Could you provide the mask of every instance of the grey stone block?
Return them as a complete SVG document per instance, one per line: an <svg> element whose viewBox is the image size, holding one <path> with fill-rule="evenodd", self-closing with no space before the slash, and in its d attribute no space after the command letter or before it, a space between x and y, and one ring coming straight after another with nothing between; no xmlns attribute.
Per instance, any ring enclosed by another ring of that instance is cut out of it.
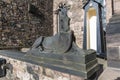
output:
<svg viewBox="0 0 120 80"><path fill-rule="evenodd" d="M116 68L120 68L120 60L108 60L108 66L111 67Z"/></svg>
<svg viewBox="0 0 120 80"><path fill-rule="evenodd" d="M106 33L107 47L107 52L108 66L111 67L116 68L120 68L120 22L117 20L120 20L120 15L113 15L111 19L110 20L109 24L106 29L107 35Z"/></svg>
<svg viewBox="0 0 120 80"><path fill-rule="evenodd" d="M120 50L119 46L117 47L118 46L115 47L111 46L113 47L108 47L107 50L108 55L106 56L108 56L108 60L120 60Z"/></svg>

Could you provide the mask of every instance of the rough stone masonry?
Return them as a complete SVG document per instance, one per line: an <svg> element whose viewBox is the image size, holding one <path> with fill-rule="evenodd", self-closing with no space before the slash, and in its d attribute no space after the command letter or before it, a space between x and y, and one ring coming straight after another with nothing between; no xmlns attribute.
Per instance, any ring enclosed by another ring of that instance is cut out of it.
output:
<svg viewBox="0 0 120 80"><path fill-rule="evenodd" d="M53 4L52 0L0 0L0 47L9 47L13 46L16 47L20 46L25 47L30 47L34 41L34 40L40 36L49 36L53 34ZM38 15L30 13L30 10L35 10L34 13L36 10L36 13L40 13L40 15Z"/></svg>
<svg viewBox="0 0 120 80"><path fill-rule="evenodd" d="M21 61L7 57L0 56L1 57L7 59L7 62L12 64L13 65L13 69L12 74L10 70L7 71L7 73L6 77L0 78L0 80L83 80L85 79L76 76L60 72L53 70L40 66L36 65Z"/></svg>
<svg viewBox="0 0 120 80"><path fill-rule="evenodd" d="M70 9L68 13L68 15L71 19L70 22L70 26L71 30L74 30L76 38L76 41L79 46L82 47L82 43L83 27L83 21L84 15L82 8L82 0L69 1L67 0L44 0L19 0L21 1L15 0L1 0L0 3L0 34L0 45L1 47L6 46L20 46L27 47L31 46L31 45L35 40L37 38L40 36L49 36L55 34L57 30L57 20L56 16L58 16L54 14L54 12L58 7L59 3L61 3L62 2L68 4L66 5L70 5ZM42 15L42 17L37 17L29 12L30 8L30 5L32 5L38 8L38 13L41 13Z"/></svg>

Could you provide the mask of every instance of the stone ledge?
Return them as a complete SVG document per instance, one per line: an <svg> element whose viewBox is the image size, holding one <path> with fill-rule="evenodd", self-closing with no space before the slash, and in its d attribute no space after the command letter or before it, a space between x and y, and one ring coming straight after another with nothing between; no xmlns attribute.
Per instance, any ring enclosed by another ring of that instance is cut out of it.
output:
<svg viewBox="0 0 120 80"><path fill-rule="evenodd" d="M0 57L7 59L7 62L12 64L13 66L13 71L12 75L10 71L6 71L8 72L6 77L2 78L0 78L0 80L84 80L83 78L79 77L64 73L54 70L49 69L41 66L36 65L21 61L7 57L1 56Z"/></svg>
<svg viewBox="0 0 120 80"><path fill-rule="evenodd" d="M60 71L60 72L69 74L73 75L80 76L87 79L93 75L98 69L97 61L95 57L95 59L90 61L87 63L82 63L76 62L78 63L74 62L73 64L71 60L71 62L69 62L65 60L65 61L58 58L59 59L53 60L51 63L51 59L53 59L52 55L50 59L49 57L46 61L46 56L43 57L39 56L31 56L26 54L22 52L16 51L4 50L0 50L0 55L3 56L18 60L25 62L31 63L37 65L48 68L51 68L49 69ZM81 54L78 58L82 58ZM45 55L46 53L43 54L42 52L41 54ZM92 52L90 51L92 50L88 51L88 52ZM86 59L86 57L84 56L85 58L83 59ZM76 68L80 67L79 68L79 69ZM78 57L73 57L76 58ZM82 69L85 68L84 70ZM47 55L49 55L48 53ZM70 64L72 63L72 65ZM59 63L61 64L58 64Z"/></svg>

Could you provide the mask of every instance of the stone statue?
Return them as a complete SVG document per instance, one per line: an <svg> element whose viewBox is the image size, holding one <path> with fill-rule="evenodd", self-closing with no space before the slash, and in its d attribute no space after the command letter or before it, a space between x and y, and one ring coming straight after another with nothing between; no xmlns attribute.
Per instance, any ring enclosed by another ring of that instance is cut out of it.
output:
<svg viewBox="0 0 120 80"><path fill-rule="evenodd" d="M31 49L33 50L35 49L39 49L40 51L49 52L59 52L63 53L67 51L70 47L73 41L72 42L73 37L72 39L73 35L73 33L74 32L70 31L69 24L70 19L69 18L67 15L67 13L68 7L64 4L60 3L59 10L58 8L57 12L59 16L59 31L55 36L47 37L43 37L43 36L38 38L34 43L35 44L33 44Z"/></svg>
<svg viewBox="0 0 120 80"><path fill-rule="evenodd" d="M56 52L55 53L59 52L64 53L69 49L73 41L72 38L73 37L72 34L73 36L72 31L68 31L70 32L60 32L54 36L48 37L40 37L36 40L32 46L32 50L37 49L41 50L39 51L50 52L54 52L52 53Z"/></svg>
<svg viewBox="0 0 120 80"><path fill-rule="evenodd" d="M25 56L27 59L31 60L31 61L46 67L59 71L71 74L78 76L81 76L85 78L86 79L96 72L98 68L97 69L97 65L96 52L93 50L83 50L79 48L75 42L74 34L73 31L70 30L69 24L69 20L70 20L67 15L67 8L65 4L60 4L59 9L57 10L59 17L59 30L57 34L53 36L47 37L40 37L36 40L32 46L32 47L27 53Z"/></svg>
<svg viewBox="0 0 120 80"><path fill-rule="evenodd" d="M69 24L70 20L70 19L67 14L68 9L69 11L69 6L66 6L66 4L60 3L58 11L57 9L56 11L58 15L59 22L57 23L59 24L58 28L58 32L66 32L70 30Z"/></svg>

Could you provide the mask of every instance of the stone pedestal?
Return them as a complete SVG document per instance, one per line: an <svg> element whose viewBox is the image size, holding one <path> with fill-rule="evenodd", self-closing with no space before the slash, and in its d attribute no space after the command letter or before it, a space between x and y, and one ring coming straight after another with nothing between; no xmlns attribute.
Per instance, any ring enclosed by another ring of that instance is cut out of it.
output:
<svg viewBox="0 0 120 80"><path fill-rule="evenodd" d="M40 66L33 64L22 61L8 57L2 56L0 54L0 59L1 57L7 60L7 63L9 63L13 65L13 67L12 74L10 70L7 71L7 73L6 77L4 77L0 78L0 80L85 80L81 77L80 77L69 74L61 72L47 68L46 68L42 66Z"/></svg>
<svg viewBox="0 0 120 80"><path fill-rule="evenodd" d="M108 47L108 65L109 67L118 68L120 69L120 46L111 46L113 47Z"/></svg>
<svg viewBox="0 0 120 80"><path fill-rule="evenodd" d="M113 15L113 16L110 20L110 22L107 28L107 33L106 37L107 41L107 52L108 66L111 67L116 68L120 68L120 15Z"/></svg>
<svg viewBox="0 0 120 80"><path fill-rule="evenodd" d="M113 15L113 17L111 18L109 23L107 27L107 32L106 36L107 44L107 54L108 66L101 75L98 80L120 80L120 15Z"/></svg>

